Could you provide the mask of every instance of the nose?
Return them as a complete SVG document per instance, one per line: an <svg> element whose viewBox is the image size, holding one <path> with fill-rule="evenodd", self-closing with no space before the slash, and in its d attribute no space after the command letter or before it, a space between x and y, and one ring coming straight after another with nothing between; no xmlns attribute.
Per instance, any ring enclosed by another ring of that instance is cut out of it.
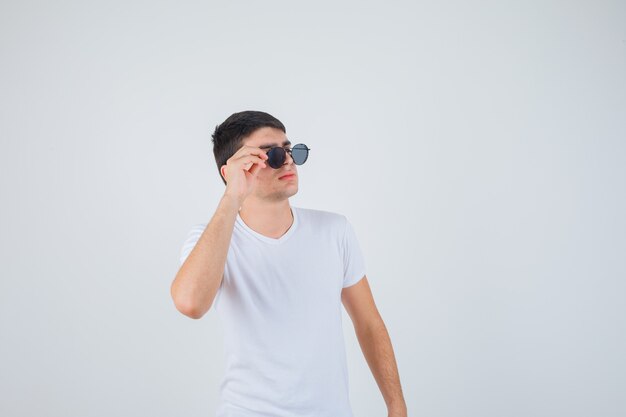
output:
<svg viewBox="0 0 626 417"><path fill-rule="evenodd" d="M285 161L283 165L288 164L293 164L293 160L290 152L285 151Z"/></svg>

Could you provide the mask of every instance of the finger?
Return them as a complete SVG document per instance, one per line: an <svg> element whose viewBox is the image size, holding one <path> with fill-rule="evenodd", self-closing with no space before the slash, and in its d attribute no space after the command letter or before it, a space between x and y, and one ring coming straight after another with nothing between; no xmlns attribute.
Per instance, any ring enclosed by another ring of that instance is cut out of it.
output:
<svg viewBox="0 0 626 417"><path fill-rule="evenodd" d="M267 159L268 157L265 150L262 149L258 147L255 147L244 145L236 151L233 155L234 158L237 159L242 156L247 155L254 155Z"/></svg>
<svg viewBox="0 0 626 417"><path fill-rule="evenodd" d="M251 170L255 167L259 167L259 169L265 168L267 165L262 161L261 161L252 160L247 162L244 165L244 169L249 172L254 172Z"/></svg>
<svg viewBox="0 0 626 417"><path fill-rule="evenodd" d="M253 166L249 169L248 173L249 171L251 175L256 176L258 173L263 167L259 164L253 164Z"/></svg>
<svg viewBox="0 0 626 417"><path fill-rule="evenodd" d="M253 155L246 155L241 157L236 160L237 163L242 163L247 166L246 167L245 169L251 165L248 165L254 163L265 164L265 160L260 157Z"/></svg>

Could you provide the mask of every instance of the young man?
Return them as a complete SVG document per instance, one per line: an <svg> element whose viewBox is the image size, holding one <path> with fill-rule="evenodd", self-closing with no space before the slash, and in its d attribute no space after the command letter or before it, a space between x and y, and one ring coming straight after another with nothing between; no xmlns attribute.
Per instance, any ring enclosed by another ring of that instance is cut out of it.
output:
<svg viewBox="0 0 626 417"><path fill-rule="evenodd" d="M199 319L213 306L223 324L227 369L220 387L220 401L216 417L279 417L283 416L352 417L348 387L348 377L342 328L341 303L345 307L353 323L362 351L385 400L390 417L403 417L407 414L392 346L383 321L378 312L365 275L365 264L353 227L343 214L291 206L288 199L298 192L298 168L308 159L307 145L290 143L282 122L267 113L256 111L245 111L230 115L213 133L214 156L226 189L210 222L194 225L183 245L180 256L181 266L171 286L171 294L177 309L191 318Z"/></svg>

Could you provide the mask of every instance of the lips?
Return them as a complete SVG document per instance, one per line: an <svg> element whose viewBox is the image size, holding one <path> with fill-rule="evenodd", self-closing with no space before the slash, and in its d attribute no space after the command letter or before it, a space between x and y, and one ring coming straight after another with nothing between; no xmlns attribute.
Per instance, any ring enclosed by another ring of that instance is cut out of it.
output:
<svg viewBox="0 0 626 417"><path fill-rule="evenodd" d="M283 179L293 177L295 176L295 173L289 173L284 175L280 177L279 178L279 179Z"/></svg>

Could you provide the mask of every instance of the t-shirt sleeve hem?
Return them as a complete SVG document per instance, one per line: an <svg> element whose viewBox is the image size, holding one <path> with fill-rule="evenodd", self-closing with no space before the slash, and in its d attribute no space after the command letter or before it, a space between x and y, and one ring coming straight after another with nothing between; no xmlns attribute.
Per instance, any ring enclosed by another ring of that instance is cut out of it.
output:
<svg viewBox="0 0 626 417"><path fill-rule="evenodd" d="M365 273L364 269L361 273L357 274L352 278L348 280L345 281L343 285L343 288L349 287L356 284L357 283L363 278L365 277Z"/></svg>

